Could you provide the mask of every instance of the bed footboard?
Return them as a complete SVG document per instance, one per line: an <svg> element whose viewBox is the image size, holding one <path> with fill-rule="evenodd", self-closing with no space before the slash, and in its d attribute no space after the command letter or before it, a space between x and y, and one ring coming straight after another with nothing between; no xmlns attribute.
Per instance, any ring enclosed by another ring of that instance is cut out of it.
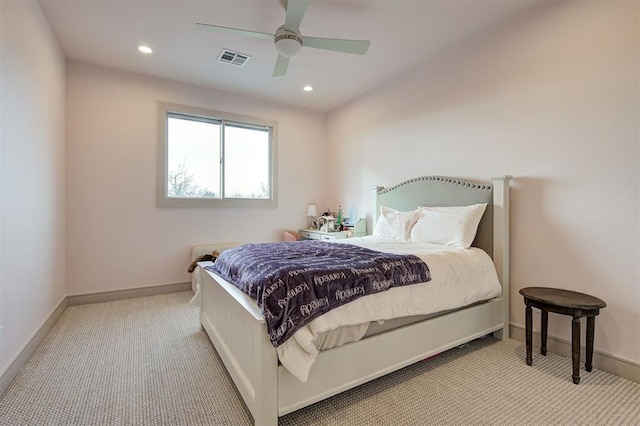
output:
<svg viewBox="0 0 640 426"><path fill-rule="evenodd" d="M256 304L249 301L238 289L222 280L216 280L212 274L204 273L202 287L201 323L255 420L255 425L277 425L278 417L299 409L448 349L504 328L503 315L505 300L499 297L472 307L460 310L320 353L307 383L301 383L282 366L278 366L277 353L269 341L265 323Z"/></svg>
<svg viewBox="0 0 640 426"><path fill-rule="evenodd" d="M257 306L249 304L238 289L224 282L218 282L208 273L203 273L201 308L201 324L207 333L253 417L256 425L277 425L278 420L278 364L277 353L269 340L265 322Z"/></svg>
<svg viewBox="0 0 640 426"><path fill-rule="evenodd" d="M279 402L279 415L284 415L352 388L424 359L503 328L502 316L504 301L501 297L486 302L367 338L322 352L317 357L307 383L301 383L283 367L279 366L278 384Z"/></svg>

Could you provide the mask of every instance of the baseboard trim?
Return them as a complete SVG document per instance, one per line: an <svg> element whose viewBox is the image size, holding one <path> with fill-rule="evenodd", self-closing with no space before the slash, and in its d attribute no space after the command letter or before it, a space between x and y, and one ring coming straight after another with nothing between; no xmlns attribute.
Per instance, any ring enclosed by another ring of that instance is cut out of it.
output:
<svg viewBox="0 0 640 426"><path fill-rule="evenodd" d="M184 282L120 290L72 295L64 297L43 322L39 328L0 375L0 396L6 390L46 335L68 306L102 302L191 290L191 282ZM640 383L640 364L595 350L593 360L594 367L638 383ZM554 336L548 336L547 349L552 352L565 357L571 358L571 342ZM510 323L510 337L524 343L525 339L524 327ZM540 334L534 330L534 347L539 348ZM585 360L584 345L581 349L581 360Z"/></svg>
<svg viewBox="0 0 640 426"><path fill-rule="evenodd" d="M157 285L120 290L71 295L64 297L43 322L38 329L20 350L13 360L9 362L8 366L0 375L0 395L2 395L14 379L38 346L42 342L49 331L68 306L103 302L177 292L191 290L191 282L176 283Z"/></svg>
<svg viewBox="0 0 640 426"><path fill-rule="evenodd" d="M640 365L632 361L628 360L596 350L594 350L593 361L593 366L597 368L638 383L640 383ZM549 335L547 339L547 349L549 351L568 358L572 357L572 349L571 342L567 340ZM525 343L525 331L523 326L514 324L510 324L510 337L521 342ZM533 345L535 349L540 347L540 333L534 330ZM582 341L581 350L581 362L584 363L585 357L585 352L584 341Z"/></svg>
<svg viewBox="0 0 640 426"><path fill-rule="evenodd" d="M70 306L104 302L125 299L150 296L162 294L192 290L192 282L175 283L140 287L135 288L102 292L97 292L69 295L67 297L68 305Z"/></svg>
<svg viewBox="0 0 640 426"><path fill-rule="evenodd" d="M44 339L48 332L61 315L68 305L66 296L64 297L43 322L38 329L19 351L17 355L9 362L8 367L4 370L0 376L0 396L6 390L38 346Z"/></svg>

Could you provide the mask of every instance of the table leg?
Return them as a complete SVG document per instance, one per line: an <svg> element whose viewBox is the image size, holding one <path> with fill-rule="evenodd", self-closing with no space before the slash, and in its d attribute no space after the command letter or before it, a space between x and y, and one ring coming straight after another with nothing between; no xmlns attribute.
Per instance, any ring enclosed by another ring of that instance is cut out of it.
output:
<svg viewBox="0 0 640 426"><path fill-rule="evenodd" d="M586 356L585 367L586 371L591 372L592 370L593 350L594 344L595 322L595 316L588 316L587 319L586 344Z"/></svg>
<svg viewBox="0 0 640 426"><path fill-rule="evenodd" d="M573 371L572 378L574 384L579 384L580 380L579 372L580 362L580 318L574 316L572 323L572 361Z"/></svg>
<svg viewBox="0 0 640 426"><path fill-rule="evenodd" d="M547 351L547 346L548 324L548 312L544 308L541 312L541 348L540 350L542 355L546 357Z"/></svg>
<svg viewBox="0 0 640 426"><path fill-rule="evenodd" d="M528 303L525 310L526 311L525 320L525 327L526 349L526 361L527 365L532 366L532 337L533 333L532 320L532 308Z"/></svg>

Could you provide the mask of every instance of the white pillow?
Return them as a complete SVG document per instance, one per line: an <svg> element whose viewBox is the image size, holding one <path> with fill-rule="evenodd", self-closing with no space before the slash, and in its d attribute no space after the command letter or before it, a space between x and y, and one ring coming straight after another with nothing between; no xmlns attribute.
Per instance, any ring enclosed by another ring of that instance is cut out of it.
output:
<svg viewBox="0 0 640 426"><path fill-rule="evenodd" d="M466 206L454 207L420 207L423 213L422 216L411 230L410 235L410 241L415 242L422 242L466 248L470 247L475 237L479 223L486 208L487 203Z"/></svg>
<svg viewBox="0 0 640 426"><path fill-rule="evenodd" d="M380 206L380 215L374 228L373 232L373 236L401 241L410 241L410 234L413 227L422 215L422 211L417 209L407 212L401 212L386 206Z"/></svg>

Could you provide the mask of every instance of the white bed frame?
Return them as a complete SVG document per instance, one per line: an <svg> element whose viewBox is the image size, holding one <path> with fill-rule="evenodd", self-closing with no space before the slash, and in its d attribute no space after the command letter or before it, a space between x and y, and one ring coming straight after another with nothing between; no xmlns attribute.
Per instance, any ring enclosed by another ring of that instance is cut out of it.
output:
<svg viewBox="0 0 640 426"><path fill-rule="evenodd" d="M493 185L480 185L444 177L430 176L411 180L387 189L376 187L376 213L382 204L405 211L421 205L467 205L479 202L489 202L474 244L483 248L492 256L502 287L502 296L469 307L321 352L313 366L307 383L300 382L279 363L276 351L269 340L265 322L257 305L248 301L241 291L207 271L202 272L201 324L206 331L252 415L256 425L277 425L279 417L404 367L418 361L490 333L500 339L508 339L509 279L509 176L493 178Z"/></svg>

